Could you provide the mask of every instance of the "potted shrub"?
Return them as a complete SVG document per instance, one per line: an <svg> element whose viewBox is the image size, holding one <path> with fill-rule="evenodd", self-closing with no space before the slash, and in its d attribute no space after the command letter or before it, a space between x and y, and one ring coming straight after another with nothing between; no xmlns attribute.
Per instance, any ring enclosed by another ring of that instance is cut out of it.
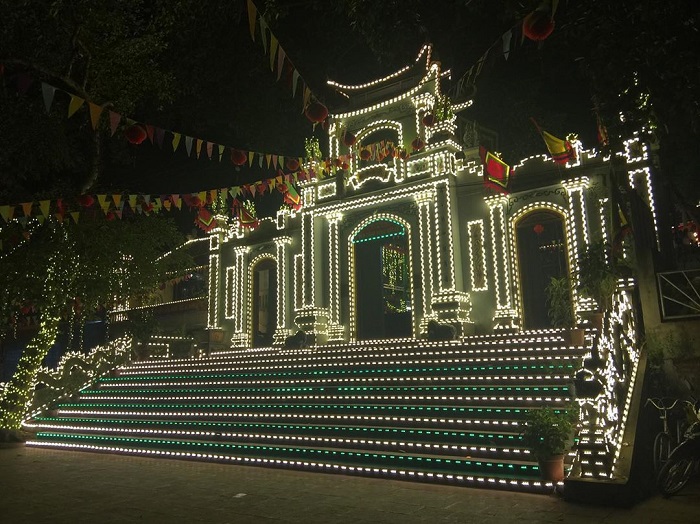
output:
<svg viewBox="0 0 700 524"><path fill-rule="evenodd" d="M563 480L564 476L564 456L572 441L578 414L578 410L567 406L566 408L558 409L547 407L529 409L522 423L522 429L521 433L523 442L531 451L537 460L541 475L544 479L556 482Z"/></svg>
<svg viewBox="0 0 700 524"><path fill-rule="evenodd" d="M594 299L598 305L598 311L591 313L590 319L596 329L602 329L602 320L605 312L610 310L612 306L612 299L621 270L615 262L609 245L602 241L590 243L585 249L579 251L578 289L583 295Z"/></svg>
<svg viewBox="0 0 700 524"><path fill-rule="evenodd" d="M546 303L548 307L548 314L553 327L565 329L564 336L567 343L573 345L580 346L584 344L584 338L585 332L581 329L576 328L575 318L573 310L572 299L572 287L571 282L568 276L558 278L552 277L546 288Z"/></svg>

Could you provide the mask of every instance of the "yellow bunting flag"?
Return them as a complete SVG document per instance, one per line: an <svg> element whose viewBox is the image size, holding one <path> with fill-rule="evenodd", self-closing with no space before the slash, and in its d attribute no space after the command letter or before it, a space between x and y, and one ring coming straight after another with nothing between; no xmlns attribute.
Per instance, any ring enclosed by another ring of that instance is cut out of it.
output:
<svg viewBox="0 0 700 524"><path fill-rule="evenodd" d="M115 207L119 208L120 206L122 195L119 193L115 194L112 194L112 198L115 205Z"/></svg>
<svg viewBox="0 0 700 524"><path fill-rule="evenodd" d="M101 208L106 215L108 211L110 206L109 200L108 202L107 198L107 195L103 194L97 194L97 199Z"/></svg>
<svg viewBox="0 0 700 524"><path fill-rule="evenodd" d="M173 204L177 207L175 208L181 209L181 202L182 204L181 198L179 194L172 194L171 197Z"/></svg>
<svg viewBox="0 0 700 524"><path fill-rule="evenodd" d="M103 107L93 103L89 101L89 108L91 121L93 130L97 129L98 123L103 110Z"/></svg>
<svg viewBox="0 0 700 524"><path fill-rule="evenodd" d="M218 146L219 156L219 161L221 161L223 157L224 149L225 151L225 147L224 145L220 145Z"/></svg>
<svg viewBox="0 0 700 524"><path fill-rule="evenodd" d="M83 104L85 100L81 98L71 94L71 99L69 104L68 113L68 118L72 117L75 113Z"/></svg>
<svg viewBox="0 0 700 524"><path fill-rule="evenodd" d="M199 192L198 196L202 205L206 204L206 200L207 196L206 195L206 191L202 191L200 192Z"/></svg>
<svg viewBox="0 0 700 524"><path fill-rule="evenodd" d="M24 216L28 217L31 216L32 206L33 206L33 202L27 202L21 204L24 214Z"/></svg>
<svg viewBox="0 0 700 524"><path fill-rule="evenodd" d="M277 48L278 48L278 41L276 37L272 34L271 33L270 46L270 68L272 72L274 70L274 66Z"/></svg>
<svg viewBox="0 0 700 524"><path fill-rule="evenodd" d="M248 13L249 25L251 37L254 42L255 39L255 31L257 15L257 10L252 0L247 0Z"/></svg>
<svg viewBox="0 0 700 524"><path fill-rule="evenodd" d="M249 167L251 167L253 162L255 153L253 151L249 151L248 155L248 159Z"/></svg>
<svg viewBox="0 0 700 524"><path fill-rule="evenodd" d="M43 217L48 217L49 215L50 204L50 200L43 200L39 202L39 206Z"/></svg>
<svg viewBox="0 0 700 524"><path fill-rule="evenodd" d="M9 205L4 205L0 206L0 216L6 221L4 222L9 222L11 219L10 209L11 209ZM13 213L14 211L14 206L12 209Z"/></svg>
<svg viewBox="0 0 700 524"><path fill-rule="evenodd" d="M197 138L196 141L196 157L198 158L200 157L203 141L202 139Z"/></svg>
<svg viewBox="0 0 700 524"><path fill-rule="evenodd" d="M77 224L79 220L79 212L77 211L71 211L70 214L74 222L75 223Z"/></svg>
<svg viewBox="0 0 700 524"><path fill-rule="evenodd" d="M179 133L173 132L173 138L172 143L173 147L173 151L176 151L180 142L181 138L181 134Z"/></svg>
<svg viewBox="0 0 700 524"><path fill-rule="evenodd" d="M266 154L265 157L268 170L270 168L271 158L272 160L272 155L270 154Z"/></svg>
<svg viewBox="0 0 700 524"><path fill-rule="evenodd" d="M217 190L215 189L209 191L210 200L213 202L215 202L217 198Z"/></svg>
<svg viewBox="0 0 700 524"><path fill-rule="evenodd" d="M137 195L131 194L128 197L130 208L131 206L132 211L136 211L136 207Z"/></svg>

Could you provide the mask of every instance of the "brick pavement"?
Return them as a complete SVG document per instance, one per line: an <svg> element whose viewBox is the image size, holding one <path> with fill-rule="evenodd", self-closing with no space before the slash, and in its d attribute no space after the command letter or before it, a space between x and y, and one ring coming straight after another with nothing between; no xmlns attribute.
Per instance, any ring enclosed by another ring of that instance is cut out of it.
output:
<svg viewBox="0 0 700 524"><path fill-rule="evenodd" d="M457 523L563 522L570 523L687 523L700 521L700 482L695 481L677 496L667 499L656 496L629 509L599 507L570 503L558 497L423 484L348 476L204 463L17 447L0 450L0 522L51 524L91 522L110 523L278 523L420 523L424 522Z"/></svg>

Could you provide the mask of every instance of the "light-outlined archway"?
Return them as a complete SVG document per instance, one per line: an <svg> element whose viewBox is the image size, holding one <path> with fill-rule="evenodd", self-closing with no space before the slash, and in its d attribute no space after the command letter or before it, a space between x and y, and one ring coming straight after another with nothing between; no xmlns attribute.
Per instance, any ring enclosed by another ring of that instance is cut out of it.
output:
<svg viewBox="0 0 700 524"><path fill-rule="evenodd" d="M249 271L247 299L247 329L250 335L251 345L255 347L272 345L274 334L277 328L277 308L281 306L278 295L277 274L277 257L269 253L262 253L249 262Z"/></svg>
<svg viewBox="0 0 700 524"><path fill-rule="evenodd" d="M384 183L388 182L393 177L397 183L402 180L401 167L401 163L394 157L389 164L383 163L378 163L374 165L365 167L360 167L359 150L356 149L355 154L351 156L350 163L350 170L353 174L347 181L353 189L358 189L365 182L369 180L377 180ZM395 147L399 147L403 142L403 129L401 123L391 120L378 120L368 125L357 132L356 139L356 144L359 145L368 137L379 131L386 130L396 134L396 138Z"/></svg>
<svg viewBox="0 0 700 524"><path fill-rule="evenodd" d="M382 323L381 333L387 327L384 323L393 313L386 313L386 306L390 307L393 298L402 296L395 291L401 290L405 297L404 302L398 299L401 310L397 312L396 320L400 320L402 315L409 325L408 329L401 323L399 327L406 330L399 338L405 338L414 337L416 332L415 305L415 295L413 287L413 249L410 223L397 215L385 213L376 213L360 222L347 237L347 246L349 257L349 310L350 338L356 340L364 334L358 332L358 297L369 285L367 281L359 282L358 267L358 253L355 245L374 243L382 247L375 249L381 258L380 266L388 259L394 259L397 265L405 267L405 276L402 281L403 286L397 286L393 289L384 283L381 293L384 308L383 317L376 321ZM382 222L387 224L386 233L362 238L359 235L373 224ZM390 241L402 237L401 243ZM382 277L387 266L382 266ZM404 248L406 253L401 253Z"/></svg>
<svg viewBox="0 0 700 524"><path fill-rule="evenodd" d="M573 276L574 272L571 259L570 220L567 212L563 207L547 202L536 202L528 205L519 210L510 220L511 265L514 269L514 280L517 284L517 291L515 299L516 307L523 329L537 329L551 327L547 309L545 289L552 277ZM577 296L574 288L572 298L572 306L576 304Z"/></svg>

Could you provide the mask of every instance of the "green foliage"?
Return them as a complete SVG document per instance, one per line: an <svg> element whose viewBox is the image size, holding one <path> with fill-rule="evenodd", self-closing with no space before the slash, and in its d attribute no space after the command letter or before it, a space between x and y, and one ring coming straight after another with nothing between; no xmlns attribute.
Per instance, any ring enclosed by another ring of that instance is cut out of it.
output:
<svg viewBox="0 0 700 524"><path fill-rule="evenodd" d="M573 311L572 298L572 285L568 275L560 278L552 277L545 290L546 294L546 303L548 307L548 314L553 326L559 328L573 328L575 325L575 319Z"/></svg>
<svg viewBox="0 0 700 524"><path fill-rule="evenodd" d="M521 425L523 442L534 454L539 459L546 459L555 455L564 454L571 443L578 418L578 410L570 406L565 409L558 409L547 407L528 410L524 420Z"/></svg>
<svg viewBox="0 0 700 524"><path fill-rule="evenodd" d="M590 244L584 249L579 252L578 290L585 295L595 299L602 311L608 311L612 306L612 299L621 270L615 263L610 246L603 241L598 241Z"/></svg>

